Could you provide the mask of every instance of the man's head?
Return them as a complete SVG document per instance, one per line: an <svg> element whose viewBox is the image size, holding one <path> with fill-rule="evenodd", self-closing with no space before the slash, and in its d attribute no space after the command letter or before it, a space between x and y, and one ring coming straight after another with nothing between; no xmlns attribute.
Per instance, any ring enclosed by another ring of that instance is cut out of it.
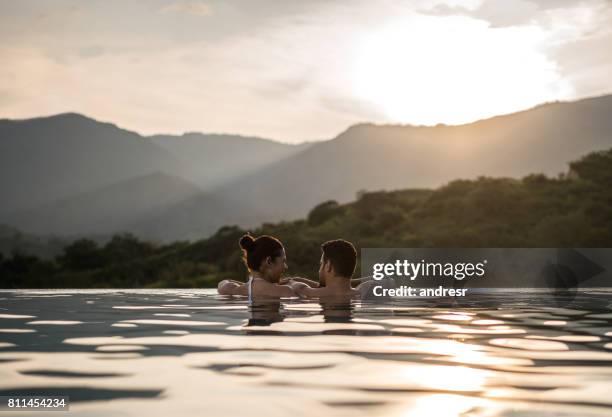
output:
<svg viewBox="0 0 612 417"><path fill-rule="evenodd" d="M334 277L339 277L351 279L356 267L357 254L355 248L350 242L340 239L328 241L321 245L322 253L319 272L319 279L321 284L324 285L327 278Z"/></svg>

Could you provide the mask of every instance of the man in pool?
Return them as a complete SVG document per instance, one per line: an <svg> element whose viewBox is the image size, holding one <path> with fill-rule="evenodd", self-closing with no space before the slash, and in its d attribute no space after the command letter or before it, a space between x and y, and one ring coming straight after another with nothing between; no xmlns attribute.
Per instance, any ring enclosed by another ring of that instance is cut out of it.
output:
<svg viewBox="0 0 612 417"><path fill-rule="evenodd" d="M359 280L352 280L356 265L357 259L357 253L354 247L350 242L340 239L325 242L321 245L322 253L320 261L319 276L319 283L305 278L293 278L288 281L288 285L294 290L297 295L304 297L336 297L340 296L344 297L363 296L365 292L369 290L369 285L363 283L354 288L352 286L352 281L362 282Z"/></svg>

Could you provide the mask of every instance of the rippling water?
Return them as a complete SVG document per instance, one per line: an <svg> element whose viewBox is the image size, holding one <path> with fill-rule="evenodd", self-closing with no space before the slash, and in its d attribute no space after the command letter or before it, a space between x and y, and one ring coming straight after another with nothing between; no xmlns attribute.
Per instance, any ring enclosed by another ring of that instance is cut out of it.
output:
<svg viewBox="0 0 612 417"><path fill-rule="evenodd" d="M176 415L235 416L467 416L612 416L612 291L590 290L564 296L540 292L511 290L469 296L465 299L403 299L383 304L352 302L317 302L291 299L248 306L244 299L218 296L214 290L173 290L47 291L0 291L0 395L70 395L70 411L52 414L78 416L165 416ZM16 416L41 415L20 410Z"/></svg>

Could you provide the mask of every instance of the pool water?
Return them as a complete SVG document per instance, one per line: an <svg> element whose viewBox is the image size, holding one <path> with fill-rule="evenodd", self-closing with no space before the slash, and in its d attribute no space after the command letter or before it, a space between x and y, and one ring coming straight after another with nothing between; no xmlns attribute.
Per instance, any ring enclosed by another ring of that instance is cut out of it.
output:
<svg viewBox="0 0 612 417"><path fill-rule="evenodd" d="M612 291L600 289L584 290L566 297L533 290L484 292L459 298L401 298L379 302L299 300L259 301L250 307L244 298L218 296L214 290L21 290L0 292L0 396L31 395L61 395L70 397L70 411L51 414L77 416L302 416L462 416L466 417L487 416L612 416ZM1 415L40 415L40 411L0 411Z"/></svg>

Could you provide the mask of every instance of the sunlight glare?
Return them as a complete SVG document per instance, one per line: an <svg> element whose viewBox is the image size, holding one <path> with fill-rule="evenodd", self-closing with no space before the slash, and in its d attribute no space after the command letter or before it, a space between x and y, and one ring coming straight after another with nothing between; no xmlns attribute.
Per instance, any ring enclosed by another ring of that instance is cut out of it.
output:
<svg viewBox="0 0 612 417"><path fill-rule="evenodd" d="M471 397L448 394L431 394L421 396L413 403L411 403L409 408L400 413L401 417L421 417L425 416L448 417L455 417L466 416L469 411L486 406L491 407L491 402L483 399Z"/></svg>
<svg viewBox="0 0 612 417"><path fill-rule="evenodd" d="M365 37L358 50L352 73L352 86L358 98L374 104L384 112L391 122L428 125L465 123L499 114L509 113L534 106L542 102L568 98L572 91L570 84L560 76L557 65L542 52L547 33L535 26L492 28L487 22L467 17L437 17L416 15L391 24Z"/></svg>

